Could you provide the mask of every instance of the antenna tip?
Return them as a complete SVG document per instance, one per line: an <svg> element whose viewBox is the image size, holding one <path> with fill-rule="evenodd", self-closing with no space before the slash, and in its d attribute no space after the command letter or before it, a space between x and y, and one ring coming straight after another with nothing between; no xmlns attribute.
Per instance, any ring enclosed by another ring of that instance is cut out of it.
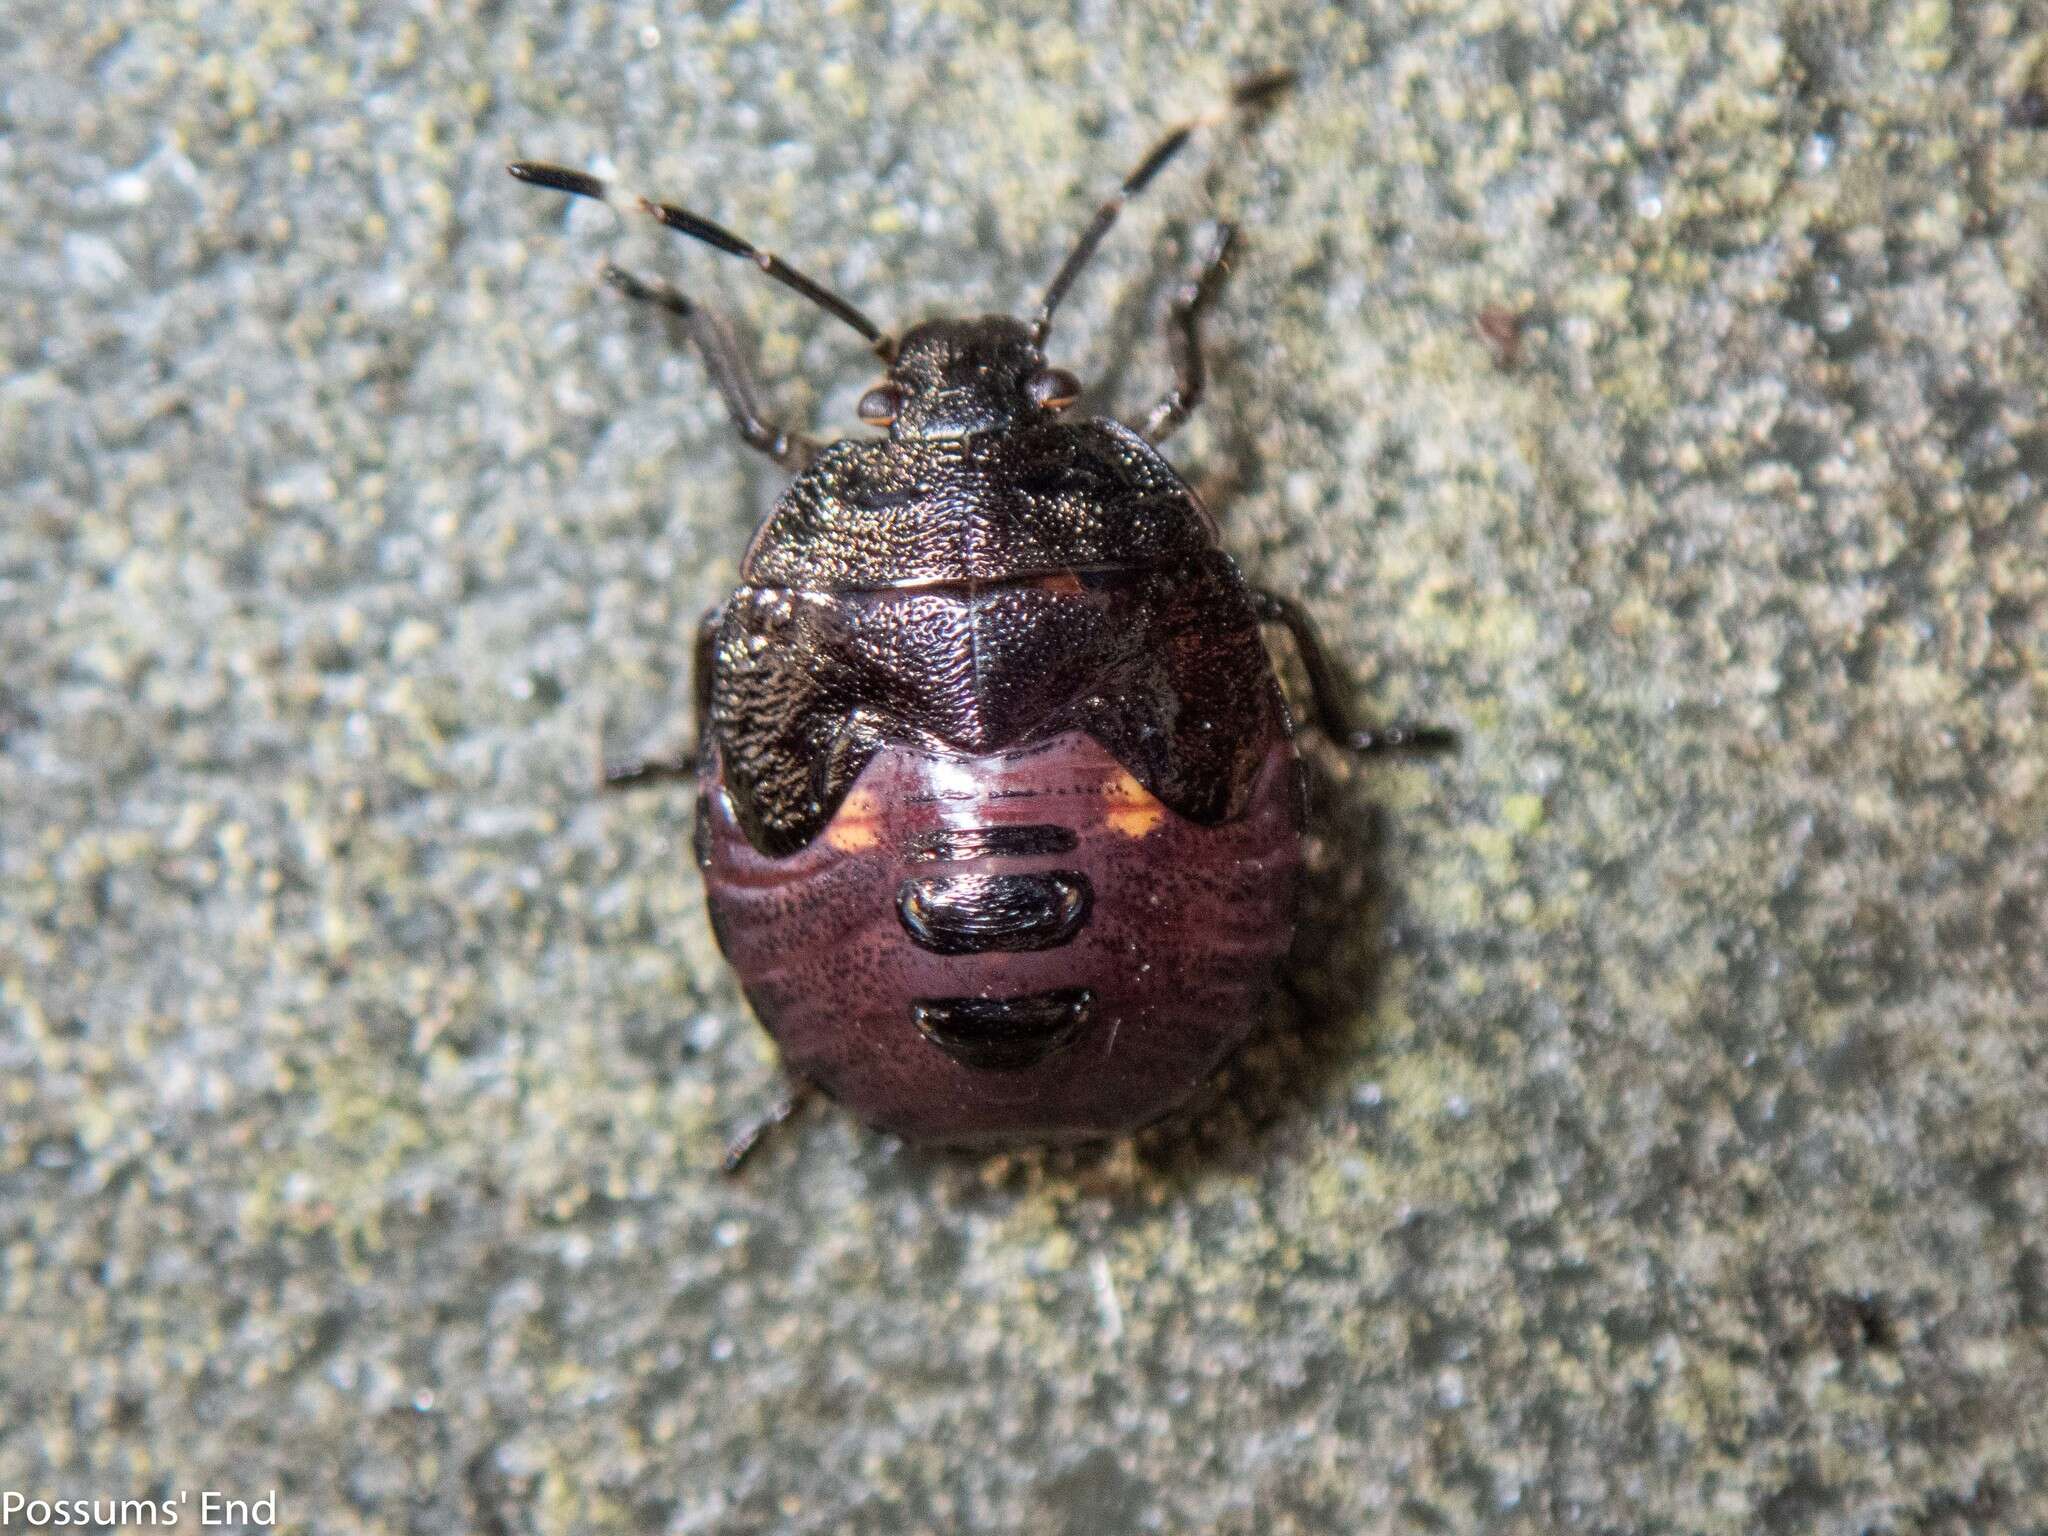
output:
<svg viewBox="0 0 2048 1536"><path fill-rule="evenodd" d="M574 195L592 198L602 201L606 199L606 187L603 179L555 165L539 162L517 161L508 164L506 168L509 174L519 181Z"/></svg>
<svg viewBox="0 0 2048 1536"><path fill-rule="evenodd" d="M1298 81L1297 71L1290 69L1279 69L1252 76L1239 82L1232 88L1231 99L1233 105L1242 109L1256 110L1264 107L1293 87Z"/></svg>

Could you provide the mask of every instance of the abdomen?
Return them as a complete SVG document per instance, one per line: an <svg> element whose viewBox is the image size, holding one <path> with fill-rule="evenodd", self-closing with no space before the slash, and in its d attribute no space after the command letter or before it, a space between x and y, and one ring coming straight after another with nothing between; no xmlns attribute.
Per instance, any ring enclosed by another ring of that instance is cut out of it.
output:
<svg viewBox="0 0 2048 1536"><path fill-rule="evenodd" d="M772 858L750 847L713 772L704 787L701 852L715 933L789 1068L870 1122L912 1139L952 1142L1082 1138L1128 1130L1170 1111L1204 1081L1249 1032L1274 968L1290 944L1302 825L1294 753L1283 727L1275 730L1243 814L1207 827L1183 818L1152 797L1093 738L1075 731L1023 750L973 757L890 746L871 759L824 830L796 853Z"/></svg>

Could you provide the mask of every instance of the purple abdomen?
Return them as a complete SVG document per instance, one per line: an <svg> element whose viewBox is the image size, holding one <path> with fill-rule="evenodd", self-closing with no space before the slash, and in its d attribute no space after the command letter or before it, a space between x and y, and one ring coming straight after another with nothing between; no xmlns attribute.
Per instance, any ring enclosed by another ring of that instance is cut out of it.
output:
<svg viewBox="0 0 2048 1536"><path fill-rule="evenodd" d="M1242 815L1202 827L1167 809L1091 738L1076 731L1031 748L972 758L891 746L872 758L823 832L793 855L771 858L750 846L714 773L704 785L700 852L715 933L788 1067L870 1122L913 1140L956 1142L1090 1138L1135 1128L1171 1110L1205 1080L1251 1028L1270 975L1291 942L1302 824L1295 755L1283 728L1276 730Z"/></svg>

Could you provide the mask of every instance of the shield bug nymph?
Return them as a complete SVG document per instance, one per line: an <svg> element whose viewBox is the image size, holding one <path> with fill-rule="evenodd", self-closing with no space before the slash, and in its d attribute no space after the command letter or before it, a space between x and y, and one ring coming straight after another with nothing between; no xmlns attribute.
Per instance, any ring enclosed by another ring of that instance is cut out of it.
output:
<svg viewBox="0 0 2048 1536"><path fill-rule="evenodd" d="M1156 450L1200 402L1206 379L1199 327L1227 272L1236 230L1220 224L1167 315L1174 383L1138 425L1067 417L1081 385L1044 350L1060 303L1132 198L1182 150L1206 118L1169 131L1095 213L1031 317L931 318L896 336L814 279L694 211L641 198L638 208L673 230L742 258L858 331L886 366L857 413L887 436L821 445L768 421L728 328L678 289L607 266L608 283L680 320L745 440L796 476L746 550L739 588L701 623L695 646L695 762L642 764L610 775L618 786L688 772L699 782L695 844L716 936L792 1077L905 1138L952 1143L1088 1138L1139 1127L1179 1105L1243 1039L1292 935L1304 816L1293 728L1263 636L1269 624L1290 632L1311 683L1312 722L1341 747L1360 753L1440 745L1442 731L1355 728L1315 631L1298 605L1246 584L1197 497ZM509 168L522 182L608 200L606 183L573 170L522 161ZM1265 108L1291 81L1270 73L1235 87L1231 114Z"/></svg>

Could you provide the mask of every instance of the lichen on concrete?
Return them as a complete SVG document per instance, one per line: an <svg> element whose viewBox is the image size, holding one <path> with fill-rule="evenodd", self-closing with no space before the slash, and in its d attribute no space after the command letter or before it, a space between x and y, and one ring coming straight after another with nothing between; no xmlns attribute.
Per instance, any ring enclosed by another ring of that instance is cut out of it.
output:
<svg viewBox="0 0 2048 1536"><path fill-rule="evenodd" d="M2047 129L2048 19L2036 4L1451 4L1084 7L1061 19L988 4L282 6L27 3L0 22L0 346L0 1489L51 1498L277 1490L282 1526L321 1531L2023 1532L2048 1530L2048 1004ZM886 320L1031 303L1085 215L1161 129L1275 63L1302 81L1251 139L1211 134L1133 210L1063 314L1057 348L1101 409L1140 410L1167 380L1162 308L1211 218L1237 217L1246 242L1211 334L1213 393L1173 451L1258 579L1303 597L1373 710L1457 725L1454 758L1364 771L1323 756L1312 922L1258 1044L1188 1121L1106 1149L966 1158L906 1149L827 1112L804 1116L736 1181L714 1172L724 1138L774 1097L776 1064L712 946L688 853L689 791L592 794L596 755L673 747L686 733L689 636L778 485L729 432L699 366L593 280L604 256L673 277L737 319L786 418L838 434L873 366L843 329L717 255L514 186L508 157L554 157L689 201L833 280Z"/></svg>

